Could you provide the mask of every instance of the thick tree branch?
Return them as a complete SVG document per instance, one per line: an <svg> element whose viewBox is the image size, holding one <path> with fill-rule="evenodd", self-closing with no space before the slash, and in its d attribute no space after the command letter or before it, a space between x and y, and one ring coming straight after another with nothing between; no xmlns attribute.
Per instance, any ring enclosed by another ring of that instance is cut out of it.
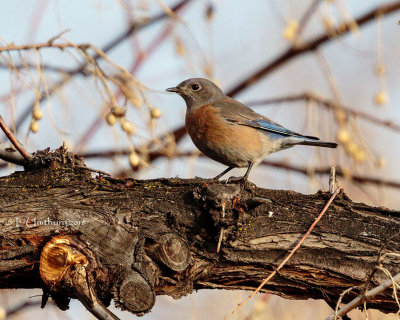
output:
<svg viewBox="0 0 400 320"><path fill-rule="evenodd" d="M166 294L178 298L196 289L213 288L252 290L278 265L314 221L332 194L322 192L312 195L303 195L292 191L268 190L249 185L244 189L239 185L222 183L211 180L163 179L144 181L130 179L122 180L98 176L94 179L87 170L82 170L82 161L61 149L54 154L46 151L35 154L35 158L41 158L42 167L0 178L0 288L28 288L41 287L52 296L58 306L64 309L68 307L68 297L79 298L89 309L98 298L100 305L107 306L113 298L117 305L134 313L148 312L153 306L156 294ZM400 244L400 219L399 212L352 202L344 193L337 196L315 228L275 277L270 280L262 290L293 299L324 299L335 302L344 290L355 285L363 287L375 267L380 248L387 243L384 252L396 252ZM390 288L368 299L367 306L386 312L398 311ZM400 261L395 255L388 255L381 265L394 275L400 271ZM372 275L370 288L387 280L387 276L378 271ZM217 248L221 228L225 229L219 254ZM356 297L356 293L350 293L342 299L346 303Z"/></svg>

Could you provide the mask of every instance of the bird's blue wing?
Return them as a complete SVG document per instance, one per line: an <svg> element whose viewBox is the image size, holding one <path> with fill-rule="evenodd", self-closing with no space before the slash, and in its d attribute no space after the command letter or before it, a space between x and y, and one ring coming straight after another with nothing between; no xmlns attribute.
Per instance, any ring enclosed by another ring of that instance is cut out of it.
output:
<svg viewBox="0 0 400 320"><path fill-rule="evenodd" d="M244 121L243 124L244 125L250 126L258 129L285 136L294 136L303 137L302 135L288 129L279 125L279 124L273 122L265 119L259 119L261 120Z"/></svg>
<svg viewBox="0 0 400 320"><path fill-rule="evenodd" d="M309 136L304 136L288 129L259 114L241 103L229 97L226 97L212 104L213 106L218 108L221 114L228 122L251 127L263 131L273 139L280 139L285 137L300 138L300 139L304 138L314 140L319 140L318 138Z"/></svg>

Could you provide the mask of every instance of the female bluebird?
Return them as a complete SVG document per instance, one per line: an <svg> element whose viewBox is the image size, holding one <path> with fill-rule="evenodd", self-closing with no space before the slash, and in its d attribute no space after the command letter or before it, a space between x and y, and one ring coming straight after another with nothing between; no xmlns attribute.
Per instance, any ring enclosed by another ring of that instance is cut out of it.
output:
<svg viewBox="0 0 400 320"><path fill-rule="evenodd" d="M248 167L242 179L246 181L253 165L271 153L289 148L295 145L308 145L332 148L337 148L337 143L319 141L318 137L305 136L289 130L252 110L234 99L225 95L217 85L207 79L199 78L194 78L183 81L175 87L166 89L166 91L178 93L186 102L187 110L185 121L186 130L197 148L210 158L228 166L228 168L214 178L218 179L235 167Z"/></svg>

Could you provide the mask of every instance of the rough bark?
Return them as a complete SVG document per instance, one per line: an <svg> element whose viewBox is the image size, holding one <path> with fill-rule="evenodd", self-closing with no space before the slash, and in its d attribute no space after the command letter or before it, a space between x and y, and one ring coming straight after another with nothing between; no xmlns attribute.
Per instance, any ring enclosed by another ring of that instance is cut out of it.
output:
<svg viewBox="0 0 400 320"><path fill-rule="evenodd" d="M199 179L118 180L94 174L82 167L82 161L61 149L54 154L43 152L36 155L35 165L0 179L0 288L43 288L46 297L50 294L62 309L67 309L69 298L78 298L96 315L96 303L107 306L113 298L121 308L138 314L151 311L156 295L166 294L177 298L203 288L215 288L252 290L274 269L312 223L330 196L327 192L305 195L291 191L262 189L250 184L244 188L239 185ZM344 290L355 285L363 286L377 263L380 249L385 245L384 252L396 252L400 242L399 230L400 224L399 211L352 202L345 194L340 194L304 243L283 268L262 290L292 299L324 299L333 305ZM398 311L390 289L368 301L368 306L386 312ZM400 272L400 258L386 256L383 265L393 274ZM388 278L378 270L371 279L370 288ZM355 298L356 292L344 296L343 302ZM217 245L223 227L221 250L217 253Z"/></svg>

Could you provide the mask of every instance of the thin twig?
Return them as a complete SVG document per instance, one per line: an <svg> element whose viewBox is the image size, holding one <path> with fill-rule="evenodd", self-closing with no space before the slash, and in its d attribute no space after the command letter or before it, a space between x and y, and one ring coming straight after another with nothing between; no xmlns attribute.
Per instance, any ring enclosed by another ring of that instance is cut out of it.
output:
<svg viewBox="0 0 400 320"><path fill-rule="evenodd" d="M66 74L70 74L74 72L74 69L68 69L61 67L51 65L43 64L40 66L43 71L54 72ZM30 62L26 62L23 64L13 64L12 68L15 70L24 70L28 68L33 70L37 70L37 64L29 63ZM0 69L9 69L9 65L2 63L0 63ZM86 75L86 72L82 72L83 75Z"/></svg>
<svg viewBox="0 0 400 320"><path fill-rule="evenodd" d="M24 158L27 162L28 161L32 159L32 155L25 150L20 144L17 139L14 135L8 128L5 123L1 115L0 116L0 127L6 135L10 141L14 146L20 153Z"/></svg>
<svg viewBox="0 0 400 320"><path fill-rule="evenodd" d="M377 271L378 270L377 267L381 265L384 259L387 255L388 254L383 254L383 251L386 249L390 242L392 240L400 234L400 230L389 237L381 247L378 253L377 262L376 260L376 265L373 269L368 276L364 287L363 294L365 294L367 292L372 281L372 279Z"/></svg>
<svg viewBox="0 0 400 320"><path fill-rule="evenodd" d="M350 311L356 308L364 302L368 300L368 299L377 295L389 288L393 286L393 283L397 283L400 279L400 273L399 273L395 275L395 276L388 280L382 283L376 287L368 291L364 294L361 294L338 310L336 314L337 317L340 317L346 314ZM324 320L331 320L335 319L335 314L333 314L328 317Z"/></svg>
<svg viewBox="0 0 400 320"><path fill-rule="evenodd" d="M225 316L225 319L231 315L240 308L246 303L261 290L264 285L281 269L296 251L301 245L325 213L335 198L342 189L342 188L338 187L332 195L318 216L315 220L311 225L307 231L285 258L277 268L266 278L263 281L253 292L230 313Z"/></svg>
<svg viewBox="0 0 400 320"><path fill-rule="evenodd" d="M296 33L294 44L299 45L299 43L298 42L300 37L311 18L313 14L317 9L322 0L314 0L310 6L300 20L299 23Z"/></svg>
<svg viewBox="0 0 400 320"><path fill-rule="evenodd" d="M341 293L338 300L336 304L336 306L334 310L335 314L334 312L335 317L334 320L337 320L338 316L338 313L339 307L342 301L344 296L350 292L355 289L362 289L358 286L352 286Z"/></svg>
<svg viewBox="0 0 400 320"><path fill-rule="evenodd" d="M6 310L4 319L6 319L9 317L10 317L14 316L20 312L25 310L26 308L40 306L41 302L42 301L27 301Z"/></svg>
<svg viewBox="0 0 400 320"><path fill-rule="evenodd" d="M46 48L57 48L63 50L69 48L74 48L78 47L84 49L88 49L90 46L90 44L83 44L77 45L69 42L65 43L54 43L50 41L48 41L49 42L35 44L17 45L12 44L0 47L0 53L3 52L27 50L36 50Z"/></svg>

